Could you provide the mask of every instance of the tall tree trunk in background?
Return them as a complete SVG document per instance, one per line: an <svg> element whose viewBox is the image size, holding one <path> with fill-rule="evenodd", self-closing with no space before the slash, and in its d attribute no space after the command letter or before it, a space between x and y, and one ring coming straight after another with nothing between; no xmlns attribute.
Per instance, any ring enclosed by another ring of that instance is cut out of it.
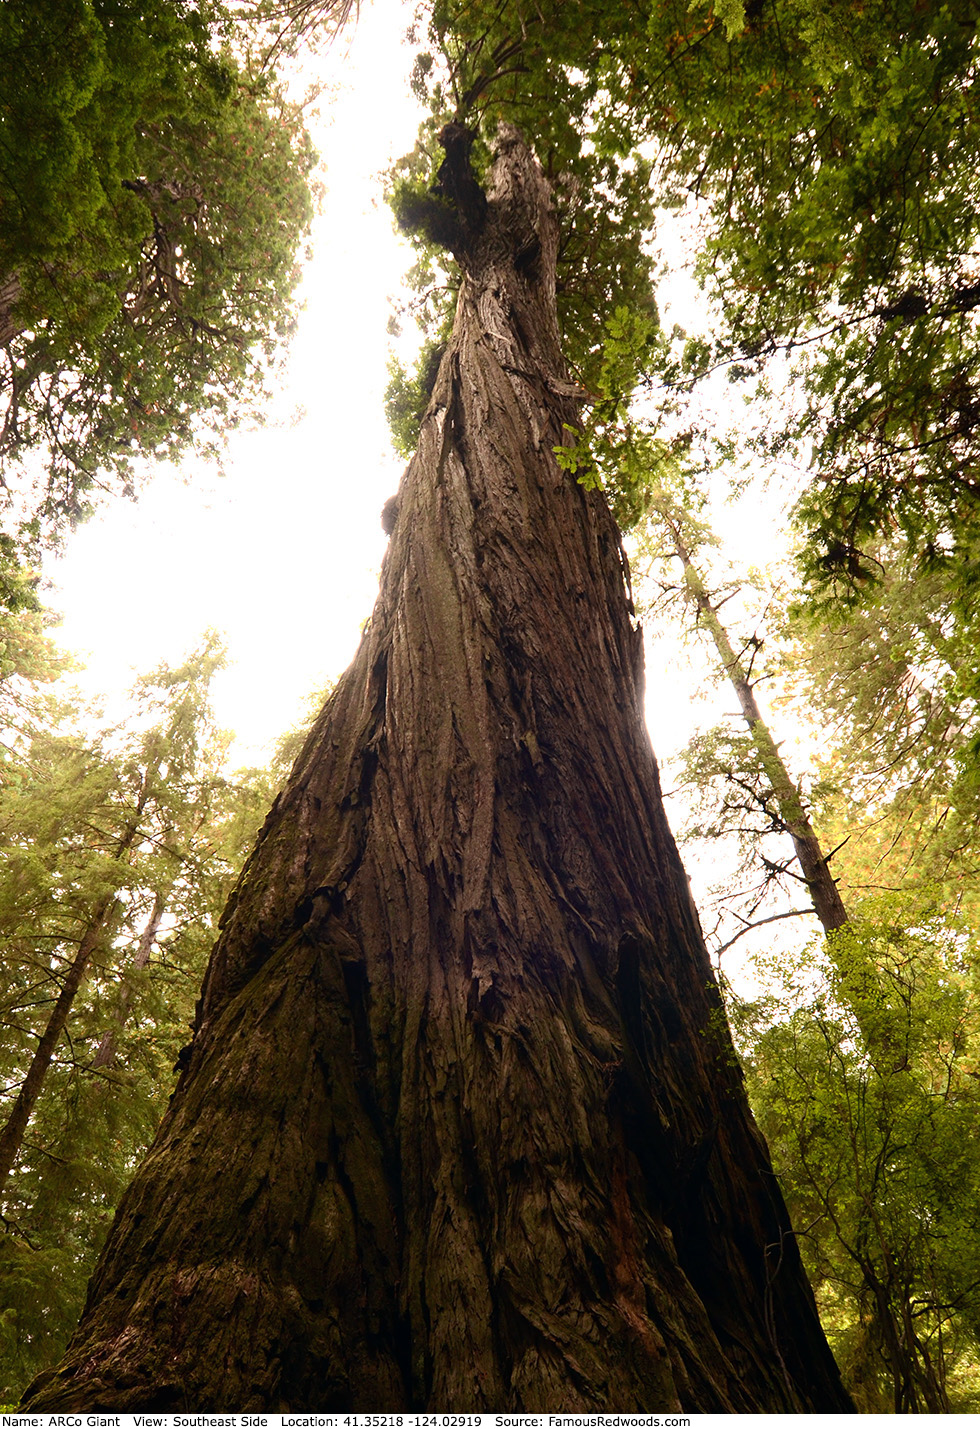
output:
<svg viewBox="0 0 980 1429"><path fill-rule="evenodd" d="M75 999L87 976L92 957L100 945L108 943L114 931L123 906L114 891L101 897L89 914L77 951L68 966L58 994L7 1122L0 1131L0 1197L19 1155L22 1143L59 1043L68 1023ZM112 854L113 861L124 862L131 852L140 829L140 820L149 797L149 774L144 774L130 823Z"/></svg>
<svg viewBox="0 0 980 1429"><path fill-rule="evenodd" d="M93 954L111 938L115 919L123 907L113 892L103 898L91 913L90 920L81 937L77 951L68 966L63 982L8 1118L0 1132L0 1198L20 1152L23 1140L62 1035L68 1023L74 1001L86 977Z"/></svg>
<svg viewBox="0 0 980 1429"><path fill-rule="evenodd" d="M92 1283L85 1317L61 1366L37 1380L24 1401L33 1409L816 1410L849 1410L822 1333L764 1145L751 1121L683 870L667 827L641 709L640 637L630 621L619 535L603 501L560 472L551 450L577 418L559 349L554 300L556 230L543 177L516 131L503 130L487 204L469 172L465 134L446 130L443 183L459 214L453 246L464 273L456 323L401 495L378 602L357 656L321 715L233 895L208 972L186 1067L154 1147L126 1195Z"/></svg>
<svg viewBox="0 0 980 1429"><path fill-rule="evenodd" d="M115 1058L118 1031L124 1027L128 1017L134 991L132 983L127 977L128 969L123 969L120 975L123 984L114 1026L109 1027L104 1034L92 1062L93 1069L98 1070L110 1064ZM140 937L131 966L134 971L144 971L148 966L167 902L167 894L157 890L147 922Z"/></svg>
<svg viewBox="0 0 980 1429"><path fill-rule="evenodd" d="M21 280L16 273L0 274L0 347L4 347L24 330L24 323L14 316L14 309L23 295Z"/></svg>
<svg viewBox="0 0 980 1429"><path fill-rule="evenodd" d="M749 674L734 649L685 542L678 519L666 506L655 503L655 507L670 532L676 556L683 568L686 595L694 603L699 620L710 635L724 670L737 696L742 714L770 785L783 828L790 837L814 911L826 933L830 934L846 925L848 916L830 867L807 813L799 789L793 781L779 752L779 748L761 714Z"/></svg>

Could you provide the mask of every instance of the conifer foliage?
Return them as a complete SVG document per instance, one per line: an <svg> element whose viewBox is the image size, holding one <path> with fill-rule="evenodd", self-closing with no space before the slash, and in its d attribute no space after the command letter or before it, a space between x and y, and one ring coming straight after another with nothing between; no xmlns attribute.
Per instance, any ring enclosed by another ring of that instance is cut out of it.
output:
<svg viewBox="0 0 980 1429"><path fill-rule="evenodd" d="M132 494L142 458L174 454L193 441L204 448L264 394L268 368L291 325L299 246L311 219L310 173L315 160L299 106L289 101L260 56L250 60L237 29L220 6L191 7L173 0L110 4L100 0L10 0L0 8L0 63L5 81L0 117L0 470L7 491L7 534L28 548L58 537L104 489Z"/></svg>
<svg viewBox="0 0 980 1429"><path fill-rule="evenodd" d="M718 675L736 686L750 735L721 725L687 744L675 782L695 807L682 842L717 868L720 846L737 844L741 860L723 858L715 889L734 934L716 939L717 959L749 934L763 948L777 920L809 912L820 917L826 937L757 954L749 967L757 990L748 998L744 978L727 981L728 1003L754 1109L767 1136L833 1347L854 1400L865 1411L902 1413L976 1410L980 1276L974 1247L980 1164L969 1128L980 1112L975 1070L980 1040L980 960L977 943L977 871L974 841L976 782L969 750L976 729L975 706L950 663L960 637L941 620L942 580L903 578L904 554L880 547L882 582L861 608L829 621L797 608L788 613L768 589L767 618L725 632L718 612L740 593L730 574L705 587L712 539L690 479L680 502L677 477L669 500L662 473L640 551L682 564L683 581L674 583L718 657ZM777 688L776 721L809 733L816 747L810 769L791 775L774 737L759 719L752 683L771 691ZM834 853L816 882L800 844L801 818L814 846ZM825 882L830 877L839 916L828 918ZM789 907L777 900L787 882L793 886Z"/></svg>
<svg viewBox="0 0 980 1429"><path fill-rule="evenodd" d="M212 641L179 670L161 669L139 683L127 725L111 727L36 680L63 665L31 613L4 622L8 667L0 688L4 726L0 755L0 937L4 950L0 982L0 1302L0 1394L7 1403L41 1365L58 1352L79 1310L88 1274L123 1185L150 1138L165 1104L174 1060L186 1037L204 961L254 807L246 790L229 783L222 769L227 745L208 711L208 684L221 659Z"/></svg>

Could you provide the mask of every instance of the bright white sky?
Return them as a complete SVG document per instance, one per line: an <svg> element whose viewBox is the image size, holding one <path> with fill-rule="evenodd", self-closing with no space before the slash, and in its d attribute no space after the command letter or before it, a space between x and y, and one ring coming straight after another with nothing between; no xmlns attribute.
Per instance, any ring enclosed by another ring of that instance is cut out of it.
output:
<svg viewBox="0 0 980 1429"><path fill-rule="evenodd" d="M381 403L386 375L388 303L411 260L411 250L395 234L381 195L380 172L414 144L419 114L406 80L412 54L400 45L414 8L397 0L370 0L351 32L324 55L321 75L337 94L323 97L315 138L326 169L327 192L302 290L306 305L291 351L288 383L281 402L282 425L234 435L222 475L203 462L160 468L136 505L117 501L73 535L64 558L47 571L55 586L45 599L65 616L57 639L87 663L86 689L111 695L163 660L178 662L211 626L225 634L233 663L215 684L218 719L240 736L240 761L260 759L264 747L299 717L305 696L342 672L356 649L361 624L372 609L385 540L380 524L380 509L400 478L401 464L391 455ZM290 427L288 415L305 408L303 419Z"/></svg>

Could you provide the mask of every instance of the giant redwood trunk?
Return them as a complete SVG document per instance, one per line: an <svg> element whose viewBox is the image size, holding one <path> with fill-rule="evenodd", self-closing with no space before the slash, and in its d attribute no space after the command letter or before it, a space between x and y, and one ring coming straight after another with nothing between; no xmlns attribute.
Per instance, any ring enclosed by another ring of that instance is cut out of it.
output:
<svg viewBox="0 0 980 1429"><path fill-rule="evenodd" d="M94 1278L82 1324L61 1366L37 1380L24 1402L34 1409L791 1410L847 1410L762 1141L750 1118L684 874L662 812L657 773L642 721L640 636L631 623L618 533L602 499L560 471L551 450L577 415L559 349L554 299L556 232L544 179L516 131L503 130L486 203L469 176L465 135L447 130L443 187L457 205L450 238L464 273L455 327L401 492L378 602L356 658L317 722L234 893L207 976L187 1064L155 1145L126 1195Z"/></svg>

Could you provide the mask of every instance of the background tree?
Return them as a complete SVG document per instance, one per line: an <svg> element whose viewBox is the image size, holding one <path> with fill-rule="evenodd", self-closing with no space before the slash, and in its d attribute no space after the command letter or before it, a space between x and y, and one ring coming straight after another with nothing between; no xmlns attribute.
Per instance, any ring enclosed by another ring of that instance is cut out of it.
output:
<svg viewBox="0 0 980 1429"><path fill-rule="evenodd" d="M975 1254L979 1168L972 1131L978 1112L975 1068L980 1025L975 928L924 914L913 924L910 900L892 898L873 907L834 936L833 958L783 953L764 962L765 992L731 1009L752 1103L773 1153L832 1345L859 1409L878 1413L976 1411L980 1265ZM885 1044L895 1050L891 1059L875 1054Z"/></svg>
<svg viewBox="0 0 980 1429"><path fill-rule="evenodd" d="M845 1357L862 1366L866 1392L895 1409L975 1406L977 1268L969 1249L975 1239L977 1179L961 1119L974 1118L975 1052L980 1024L977 1001L976 735L976 701L968 664L958 656L964 628L948 612L945 572L913 572L907 553L896 543L877 547L881 578L848 619L797 612L791 628L801 683L793 711L804 705L828 732L817 767L820 821L831 839L844 842L837 863L849 903L859 910L859 936L849 956L874 971L878 1017L892 1018L899 1057L876 1066L850 1039L849 1018L837 1023L835 1064L849 1090L850 1123L862 1123L863 1162L852 1154L836 1186L828 1179L818 1189L836 1220L816 1218L805 1251L821 1282L837 1301L838 1337ZM795 1108L784 1075L772 1122L786 1186L814 1186L797 1150L814 1126L812 1111L797 1085ZM760 1019L767 1062L773 1045L788 1053L787 1029L800 1027L808 1005L793 1015L778 979L770 976L772 1002ZM877 1222L861 1248L860 1273L855 1273L857 1205L872 1208ZM767 1092L760 1082L758 1106L765 1121ZM833 1121L821 1121L825 1137L833 1137Z"/></svg>
<svg viewBox="0 0 980 1429"><path fill-rule="evenodd" d="M725 984L752 1103L765 1129L844 1378L860 1407L875 1412L943 1412L975 1405L977 1267L974 1256L978 1168L966 1144L965 1126L976 1114L973 1074L980 1023L976 991L976 880L968 825L973 785L964 758L972 732L972 703L949 664L957 639L934 604L941 581L916 586L886 565L872 604L828 623L797 609L779 625L771 598L762 642L758 622L734 642L718 616L737 585L710 596L701 569L710 533L690 509L697 492L686 488L687 505L659 482L652 489L650 522L637 541L641 555L680 563L684 577L672 585L715 650L721 675L735 685L749 733L721 727L693 739L685 752L679 782L697 805L684 842L712 857L719 840L736 840L755 891L741 914L732 877L721 888L741 925L718 952L758 926L788 915L758 911L788 864L764 845L792 835L800 817L832 847L852 917L829 925L825 943L756 958L751 971L764 991L738 995L745 978ZM791 778L749 689L753 665L759 678L776 676L785 728L819 731L805 809L802 785Z"/></svg>
<svg viewBox="0 0 980 1429"><path fill-rule="evenodd" d="M98 727L62 694L48 693L24 674L7 676L24 684L18 706L7 704L0 797L0 930L5 951L0 989L0 1137L5 1177L0 1208L0 1393L6 1403L62 1347L81 1306L84 1287L124 1182L150 1139L166 1101L174 1059L184 1041L217 918L268 789L241 788L223 774L227 740L213 726L207 687L221 656L211 643L179 670L161 669L139 685L128 727ZM34 624L35 614L5 617L9 648L18 642L12 627Z"/></svg>
<svg viewBox="0 0 980 1429"><path fill-rule="evenodd" d="M734 590L710 591L698 549L714 540L710 532L691 509L696 494L690 486L685 494L670 488L668 468L662 465L660 478L650 481L646 520L638 544L638 553L652 565L679 564L681 582L672 589L688 607L693 624L711 645L714 660L736 696L744 727L739 754L734 753L740 738L716 731L697 746L702 758L699 778L686 780L702 792L723 775L737 811L738 833L744 837L755 825L755 860L762 863L771 878L788 872L788 862L773 863L759 856L759 842L767 833L785 836L791 844L802 894L828 935L845 925L848 916L830 865L830 850L820 846L802 791L785 761L757 700L754 667L763 643L757 633L735 643L720 614ZM704 755L717 759L720 753L722 761L705 781Z"/></svg>
<svg viewBox="0 0 980 1429"><path fill-rule="evenodd" d="M953 914L975 909L978 868L976 843L978 786L975 752L980 716L970 673L969 634L947 608L948 586L942 571L923 572L912 569L902 552L877 547L882 578L845 619L831 611L796 610L790 628L794 662L800 673L798 696L791 709L809 708L832 734L827 755L818 768L822 782L822 818L827 828L860 830L861 857L847 857L845 873L856 899L915 884L921 896Z"/></svg>
<svg viewBox="0 0 980 1429"><path fill-rule="evenodd" d="M300 108L288 101L269 70L247 69L227 45L234 35L220 9L196 10L164 0L106 6L99 0L70 0L53 7L28 0L9 0L0 13L0 58L6 76L0 135L0 457L7 500L7 539L34 548L83 514L96 491L132 491L143 456L172 455L192 441L205 444L261 401L271 365L291 327L298 250L311 218L310 176L314 158Z"/></svg>

